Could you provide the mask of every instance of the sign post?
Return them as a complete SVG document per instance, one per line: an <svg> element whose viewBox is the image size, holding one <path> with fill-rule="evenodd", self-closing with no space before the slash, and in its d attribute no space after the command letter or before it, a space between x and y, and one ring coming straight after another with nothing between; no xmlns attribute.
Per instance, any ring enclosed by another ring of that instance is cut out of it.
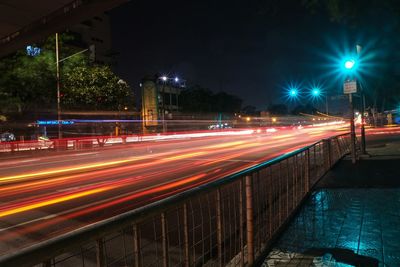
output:
<svg viewBox="0 0 400 267"><path fill-rule="evenodd" d="M348 94L349 95L350 113L350 125L351 145L351 151L352 163L355 164L356 162L356 145L355 147L356 141L355 129L354 118L354 108L352 96L353 93L357 93L357 82L354 80L349 80L344 82L343 89L344 94Z"/></svg>

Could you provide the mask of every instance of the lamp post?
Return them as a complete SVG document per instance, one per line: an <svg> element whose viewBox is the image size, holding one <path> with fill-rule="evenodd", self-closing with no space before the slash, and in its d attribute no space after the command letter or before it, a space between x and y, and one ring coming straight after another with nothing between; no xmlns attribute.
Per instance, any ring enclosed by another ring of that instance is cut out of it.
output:
<svg viewBox="0 0 400 267"><path fill-rule="evenodd" d="M90 50L90 48L84 49L78 52L66 57L62 59L59 58L59 35L57 32L55 35L55 44L56 64L56 78L57 98L57 110L58 130L58 138L61 139L62 137L62 131L61 126L62 128L61 113L61 103L60 82L60 63L71 58L72 57ZM95 45L91 45L92 50L94 46Z"/></svg>
<svg viewBox="0 0 400 267"><path fill-rule="evenodd" d="M164 75L165 76L161 76L160 78L162 82L162 96L161 94L162 102L162 121L163 133L167 132L166 131L165 118L165 85L168 79L168 77Z"/></svg>
<svg viewBox="0 0 400 267"><path fill-rule="evenodd" d="M57 98L57 110L58 130L58 139L61 139L62 137L61 124L61 114L60 95L60 75L59 56L59 47L58 34L57 32L55 37L56 47L56 78Z"/></svg>
<svg viewBox="0 0 400 267"><path fill-rule="evenodd" d="M355 164L356 162L356 145L355 147L356 141L355 129L354 118L354 112L353 97L353 93L357 93L357 85L356 81L354 81L348 80L344 82L344 93L349 95L350 113L350 125L351 147L351 153L352 163ZM354 70L356 63L357 62L353 59L347 59L344 64L344 68L348 71Z"/></svg>
<svg viewBox="0 0 400 267"><path fill-rule="evenodd" d="M368 154L366 150L365 130L365 119L364 115L365 109L365 100L364 89L360 81L359 83L360 85L361 101L362 99L361 110L361 143L360 141L361 153L362 155L366 155ZM359 57L361 52L362 47L360 45L356 45L357 56Z"/></svg>
<svg viewBox="0 0 400 267"><path fill-rule="evenodd" d="M318 86L315 86L311 88L310 94L313 99L319 99L322 94L323 94L321 90ZM326 93L324 94L325 96L325 107L326 115L328 115L328 98Z"/></svg>

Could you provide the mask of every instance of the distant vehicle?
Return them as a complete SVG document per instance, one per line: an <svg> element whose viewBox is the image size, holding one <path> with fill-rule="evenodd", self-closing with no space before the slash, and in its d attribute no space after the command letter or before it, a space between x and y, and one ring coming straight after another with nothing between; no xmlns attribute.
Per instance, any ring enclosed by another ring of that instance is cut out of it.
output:
<svg viewBox="0 0 400 267"><path fill-rule="evenodd" d="M227 123L223 123L219 124L216 124L210 125L209 124L208 129L212 130L221 129L228 129L233 128Z"/></svg>
<svg viewBox="0 0 400 267"><path fill-rule="evenodd" d="M46 136L39 136L38 139L38 141L49 141L50 139Z"/></svg>
<svg viewBox="0 0 400 267"><path fill-rule="evenodd" d="M1 134L0 135L0 142L8 142L15 141L16 139L14 134L9 132L5 132Z"/></svg>

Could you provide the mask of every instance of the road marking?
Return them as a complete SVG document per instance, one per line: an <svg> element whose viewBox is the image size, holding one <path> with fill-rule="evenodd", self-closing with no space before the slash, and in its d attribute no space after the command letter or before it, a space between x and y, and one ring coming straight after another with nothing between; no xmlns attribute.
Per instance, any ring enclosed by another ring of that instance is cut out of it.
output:
<svg viewBox="0 0 400 267"><path fill-rule="evenodd" d="M31 162L38 161L41 159L29 159L25 160L21 160L20 162L24 163L27 162Z"/></svg>
<svg viewBox="0 0 400 267"><path fill-rule="evenodd" d="M88 152L84 153L80 153L74 154L72 155L79 156L90 155L99 154L99 152Z"/></svg>
<svg viewBox="0 0 400 267"><path fill-rule="evenodd" d="M26 225L28 224L37 222L43 220L51 219L58 216L57 214L51 214L46 216L37 218L29 221L24 222L11 226L4 228L0 228L0 232L11 230L11 229Z"/></svg>

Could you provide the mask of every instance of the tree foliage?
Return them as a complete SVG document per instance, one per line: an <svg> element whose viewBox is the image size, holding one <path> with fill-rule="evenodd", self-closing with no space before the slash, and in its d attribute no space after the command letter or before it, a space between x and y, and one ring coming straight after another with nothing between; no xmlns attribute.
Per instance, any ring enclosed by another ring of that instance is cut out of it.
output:
<svg viewBox="0 0 400 267"><path fill-rule="evenodd" d="M131 91L126 83L113 73L109 66L94 66L89 68L82 66L74 68L74 71L68 72L64 75L64 88L62 92L62 103L71 109L114 110L121 110L126 106L131 106L133 97Z"/></svg>
<svg viewBox="0 0 400 267"><path fill-rule="evenodd" d="M268 107L267 110L271 115L284 115L288 114L288 107L284 104L273 104Z"/></svg>
<svg viewBox="0 0 400 267"><path fill-rule="evenodd" d="M301 104L295 107L291 112L293 115L297 115L302 113L305 114L314 114L318 111L314 106L309 103L305 104L307 105L301 105Z"/></svg>
<svg viewBox="0 0 400 267"><path fill-rule="evenodd" d="M50 109L55 109L57 101L55 45L55 37L51 36L41 44L36 45L42 48L40 55L32 57L27 55L24 50L18 51L14 54L0 60L0 102L0 113L11 113L28 114ZM120 78L114 74L109 67L89 64L85 54L77 54L60 63L61 83L61 103L63 110L78 109L101 109L114 110L128 104L133 105L132 92L125 82L119 82ZM60 38L60 60L83 49L67 43L73 41L74 36L67 34L62 34Z"/></svg>
<svg viewBox="0 0 400 267"><path fill-rule="evenodd" d="M191 112L224 112L229 113L238 112L241 110L242 100L236 96L223 92L214 93L207 89L203 88L199 86L195 86L185 90L181 92L180 99L180 103L182 107L182 111Z"/></svg>

